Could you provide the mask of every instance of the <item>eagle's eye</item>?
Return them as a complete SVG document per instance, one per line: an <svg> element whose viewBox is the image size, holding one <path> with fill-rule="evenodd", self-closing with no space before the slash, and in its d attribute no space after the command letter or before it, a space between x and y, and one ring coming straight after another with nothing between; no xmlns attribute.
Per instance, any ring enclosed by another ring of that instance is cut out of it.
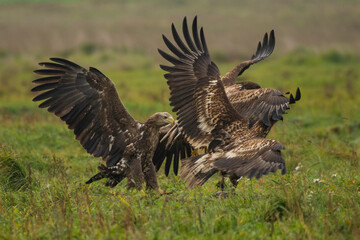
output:
<svg viewBox="0 0 360 240"><path fill-rule="evenodd" d="M165 116L164 115L164 119L167 119L169 117Z"/></svg>

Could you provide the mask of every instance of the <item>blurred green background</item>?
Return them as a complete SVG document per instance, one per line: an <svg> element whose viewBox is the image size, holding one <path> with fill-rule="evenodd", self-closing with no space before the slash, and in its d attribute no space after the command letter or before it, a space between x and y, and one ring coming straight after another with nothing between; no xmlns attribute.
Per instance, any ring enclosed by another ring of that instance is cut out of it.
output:
<svg viewBox="0 0 360 240"><path fill-rule="evenodd" d="M311 61L321 55L328 62L351 62L358 57L360 48L360 1L287 1L283 0L267 1L188 1L184 0L170 1L155 0L149 1L95 1L69 0L65 1L43 0L0 0L0 78L1 82L0 97L0 105L19 104L19 100L30 107L35 105L28 101L32 96L28 90L33 86L30 80L36 77L30 72L37 68L36 63L55 56L68 58L84 66L94 66L100 69L118 84L121 98L129 104L129 108L135 107L147 114L140 113L135 109L135 114L143 120L154 110L166 109L168 92L157 65L164 62L157 52L157 48L166 48L162 41L161 34L170 35L170 24L174 23L180 30L183 17L187 16L190 22L193 17L197 15L199 19L199 25L204 26L207 40L213 60L222 67L220 72L225 73L236 63L247 59L254 53L258 41L262 39L264 33L274 29L276 34L276 48L270 59L258 65L271 64L271 60L278 67L274 61L288 56L295 67L305 64L311 65L305 71L309 73L312 66ZM315 80L311 72L306 80L320 91L336 92L345 88L355 91L353 85L357 76L355 70L341 69L331 75L342 84L340 89L320 79ZM276 85L271 85L271 80L261 79L263 87L276 87L286 91L288 87L300 86L300 82L292 77L291 66L287 66L284 71L280 70L274 78L285 78ZM258 71L252 69L243 78L249 77ZM149 108L155 104L155 109L141 109L150 101ZM142 105L136 106L140 101Z"/></svg>
<svg viewBox="0 0 360 240"><path fill-rule="evenodd" d="M90 0L0 0L0 239L61 239L65 238L122 239L182 239L186 238L227 239L251 238L304 239L348 239L360 237L360 181L359 170L360 132L360 1L350 0L335 1L329 0L310 1L280 0L267 1L253 0L245 1L137 0L110 1ZM161 197L125 191L124 183L111 190L103 187L103 181L85 187L84 182L95 173L100 160L87 155L64 123L31 101L35 95L29 91L34 85L31 81L37 77L32 71L38 68L37 63L52 57L64 57L86 67L96 67L115 82L121 99L131 114L140 121L144 121L155 111L170 111L168 86L158 65L165 62L157 52L157 47L166 50L161 34L171 37L171 22L180 30L183 17L187 15L189 23L197 14L199 26L203 26L211 56L223 74L239 63L250 58L265 33L274 28L276 37L275 51L270 57L250 68L238 79L258 82L261 86L294 92L298 86L302 91L302 98L289 112L284 121L276 124L269 136L280 141L286 148L284 154L288 170L287 175L271 174L260 180L241 180L235 195L225 199L213 198L217 176L199 189L190 190L176 177L165 178L163 171L159 172L160 185L166 189L175 191L173 195Z"/></svg>

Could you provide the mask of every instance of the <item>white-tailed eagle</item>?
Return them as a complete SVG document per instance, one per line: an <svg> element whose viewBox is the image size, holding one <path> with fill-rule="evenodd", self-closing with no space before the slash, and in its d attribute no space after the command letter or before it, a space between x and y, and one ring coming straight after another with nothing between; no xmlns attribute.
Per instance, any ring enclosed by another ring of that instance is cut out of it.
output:
<svg viewBox="0 0 360 240"><path fill-rule="evenodd" d="M164 43L174 55L170 55L159 49L160 54L174 66L161 65L162 69L168 72L165 76L171 92L170 102L173 107L173 111L177 113L178 121L175 127L164 137L171 136L177 138L183 138L192 148L196 149L204 147L208 147L208 153L183 160L180 174L190 186L202 185L208 178L218 171L229 176L231 181L235 184L237 179L243 176L256 177L281 169L282 173L286 172L285 163L281 155L282 146L277 141L264 138L274 123L282 118L282 114L289 108L289 104L301 99L299 89L295 98L291 95L287 98L284 93L273 89L261 88L258 84L249 82L235 83L236 78L250 66L262 60L271 54L274 48L275 42L274 31L270 32L270 38L265 34L263 44L259 43L257 50L251 60L241 63L228 73L221 77L220 72L215 63L211 61L202 27L199 35L196 16L192 28L192 37L189 32L185 17L183 23L183 32L185 43L181 38L172 24L172 33L177 47L163 35ZM179 149L169 149L172 145L164 142L163 147L166 155L170 156L174 150L175 160L179 158L178 150L189 150L181 144Z"/></svg>
<svg viewBox="0 0 360 240"><path fill-rule="evenodd" d="M105 185L113 187L127 176L128 182L128 187L133 187L140 189L144 179L148 188L160 190L157 182L156 173L152 160L154 152L158 142L160 128L174 121L171 115L165 112L155 113L144 123L140 123L131 116L121 102L113 82L97 69L90 67L89 70L67 60L59 58L51 58L51 62L43 62L38 64L46 68L33 71L43 77L32 81L39 86L32 88L32 92L41 92L32 101L43 101L39 106L53 113L66 123L69 129L73 130L76 138L85 149L89 153L96 157L101 157L107 164L99 166L100 172L91 178L88 183L104 178L109 178Z"/></svg>
<svg viewBox="0 0 360 240"><path fill-rule="evenodd" d="M261 88L257 83L251 82L236 82L237 77L240 75L253 64L258 62L271 55L275 46L275 37L273 29L268 36L267 32L263 37L263 41L258 43L256 52L250 59L239 64L221 78L225 89L226 94L230 102L237 112L245 119L249 120L249 126L253 131L257 131L261 136L266 137L273 125L279 120L283 120L283 115L290 105L301 99L301 94L298 88L295 97L291 94L289 98L285 96L287 93L268 88ZM173 37L176 43L177 47L163 35L163 40L168 48L176 57L170 55L159 49L159 53L167 60L176 66L178 64L186 65L186 74L190 76L200 73L207 74L207 69L212 66L211 71L214 71L213 75L221 75L215 63L211 61L210 56L207 50L202 48L201 41L205 42L205 39L202 28L200 38L197 33L197 19L195 16L192 27L193 39L189 32L186 17L183 21L183 33L185 44L181 39L173 23L171 28ZM190 145L184 138L177 121L170 131L165 133L154 155L153 161L156 166L157 170L159 170L166 157L165 168L165 174L168 175L170 170L171 162L173 162L173 168L175 175L177 175L179 166L179 160L191 156L193 148ZM167 70L168 66L161 66L163 69Z"/></svg>

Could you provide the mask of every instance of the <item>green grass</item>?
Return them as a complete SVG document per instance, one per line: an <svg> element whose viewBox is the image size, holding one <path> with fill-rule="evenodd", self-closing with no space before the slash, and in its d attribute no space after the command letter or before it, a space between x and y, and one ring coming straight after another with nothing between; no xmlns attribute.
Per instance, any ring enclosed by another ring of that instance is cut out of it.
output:
<svg viewBox="0 0 360 240"><path fill-rule="evenodd" d="M359 56L333 51L320 54L308 50L300 49L285 55L269 58L246 71L242 79L257 82L264 87L269 87L294 92L299 85L302 91L302 98L289 112L284 121L276 124L268 137L279 140L287 149L283 151L288 169L287 175L271 174L259 180L241 179L235 193L227 198L217 198L212 196L217 190L215 186L219 176L215 176L202 187L189 190L180 179L172 175L168 178L164 177L163 171L159 172L159 181L162 188L175 193L160 197L154 194L126 190L124 182L112 190L103 186L105 182L97 182L88 186L83 183L93 175L100 160L87 155L73 135L62 122L42 109L38 109L31 99L33 95L28 91L32 86L31 81L35 76L30 72L36 67L34 63L45 59L26 56L6 56L0 71L3 80L0 92L0 188L0 239L191 239L351 239L360 237L360 176L359 172L360 134L360 79ZM141 59L144 64L141 68L123 66L118 71L115 54L109 53L110 61L95 52L87 53L80 50L69 57L84 66L94 65L115 81L121 98L132 115L142 121L156 111L172 111L168 104L168 89L162 76L163 72L146 56L142 57L137 53L129 53L132 57ZM233 63L218 64L223 73L231 68Z"/></svg>

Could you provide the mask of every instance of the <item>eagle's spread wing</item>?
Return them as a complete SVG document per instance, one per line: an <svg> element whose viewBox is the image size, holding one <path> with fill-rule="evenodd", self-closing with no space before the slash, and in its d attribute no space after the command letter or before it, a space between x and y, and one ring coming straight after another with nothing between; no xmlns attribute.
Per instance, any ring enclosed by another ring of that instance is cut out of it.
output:
<svg viewBox="0 0 360 240"><path fill-rule="evenodd" d="M238 76L240 75L253 64L261 61L272 54L273 51L275 46L275 39L274 30L271 30L270 35L270 37L269 38L267 33L265 33L262 44L261 43L260 41L259 41L256 52L251 58L251 61L246 65L244 65L244 66L240 72L239 71Z"/></svg>
<svg viewBox="0 0 360 240"><path fill-rule="evenodd" d="M258 121L262 121L265 125L270 127L275 122L283 119L282 115L285 114L286 110L290 108L289 104L295 103L297 101L301 99L301 94L299 88L297 89L295 98L291 93L288 99L283 92L274 89L264 88L244 90L239 91L237 84L224 88L231 103L238 113L244 118L249 120L250 127Z"/></svg>
<svg viewBox="0 0 360 240"><path fill-rule="evenodd" d="M231 176L234 175L238 178L245 176L250 178L254 177L258 178L271 172L275 172L277 170L281 168L283 175L286 171L285 163L280 151L284 148L275 140L270 139L254 138L241 143L226 152L222 156L218 158L214 161L213 165L217 170L225 172Z"/></svg>
<svg viewBox="0 0 360 240"><path fill-rule="evenodd" d="M171 102L176 110L180 127L182 127L185 138L195 149L202 147L207 147L215 139L221 141L228 137L228 133L234 128L236 129L244 127L243 120L234 109L229 102L227 98L220 78L214 79L208 77L202 78L197 81L193 95L192 96L191 91L183 93L185 98L177 94L179 89L174 86L177 82L172 80L171 73L168 81L171 91ZM188 86L188 81L184 80L184 84Z"/></svg>
<svg viewBox="0 0 360 240"><path fill-rule="evenodd" d="M180 175L187 183L189 187L199 186L206 182L215 172L220 171L227 174L231 178L237 179L245 176L250 178L254 177L258 178L271 172L274 172L281 168L283 174L287 173L284 160L281 155L281 151L283 148L278 141L258 138L254 138L243 142L229 145L224 151L209 153L195 157L183 160Z"/></svg>
<svg viewBox="0 0 360 240"><path fill-rule="evenodd" d="M96 157L102 157L107 163L108 167L114 166L121 158L128 141L138 129L140 124L129 114L121 102L113 82L98 70L94 68L87 70L76 64L67 60L58 58L51 58L52 62L39 63L46 69L35 70L35 73L46 76L32 81L38 85L31 90L34 92L44 91L35 97L32 101L38 101L45 100L38 106L41 108L47 108L48 112L52 112L68 125L69 129L73 129L77 139L88 152Z"/></svg>
<svg viewBox="0 0 360 240"><path fill-rule="evenodd" d="M171 66L159 65L162 69L169 72L171 74L165 74L166 80L170 77L177 80L176 87L182 90L177 94L179 94L193 90L197 80L207 76L215 77L220 76L219 70L215 63L212 62L208 51L204 36L203 29L200 30L200 39L197 28L197 18L195 17L192 25L193 39L190 35L188 28L186 16L183 21L183 34L186 41L187 45L182 41L175 28L174 24L172 24L172 31L173 37L178 47L174 46L163 34L163 39L166 45L175 56L175 57L172 56L159 49L158 50L161 56L162 56L171 63L175 65L170 67ZM183 84L182 80L190 80L189 85Z"/></svg>
<svg viewBox="0 0 360 240"><path fill-rule="evenodd" d="M186 139L194 148L198 148L209 145L215 138L222 138L225 136L216 136L218 133L217 128L224 125L227 122L235 121L241 119L229 102L220 78L220 74L216 65L211 61L205 40L203 29L201 27L199 36L197 26L197 19L195 16L192 27L192 38L189 34L186 18L184 18L183 25L183 31L184 37L188 46L181 40L173 24L172 31L174 39L179 48L177 48L164 36L164 41L167 46L176 56L176 58L160 50L159 53L175 66L167 66L161 65L161 68L170 73L164 75L168 82L171 93L170 101L174 112L177 112L179 124L182 128Z"/></svg>
<svg viewBox="0 0 360 240"><path fill-rule="evenodd" d="M155 166L157 171L159 170L163 162L165 161L165 175L168 176L171 166L171 162L173 162L173 170L175 175L179 174L178 173L180 159L183 159L191 156L192 149L190 145L184 138L181 131L181 127L179 126L177 121L175 121L175 125L170 128L163 128L160 135L160 140L155 151L153 159L153 163Z"/></svg>
<svg viewBox="0 0 360 240"><path fill-rule="evenodd" d="M270 36L268 36L268 33L265 33L262 44L260 41L258 44L256 52L251 58L251 60L248 60L243 62L235 67L230 71L226 74L223 76L222 80L225 86L227 86L231 85L235 83L237 77L239 76L252 65L256 63L261 61L272 54L273 51L275 46L275 39L274 30L270 31Z"/></svg>

